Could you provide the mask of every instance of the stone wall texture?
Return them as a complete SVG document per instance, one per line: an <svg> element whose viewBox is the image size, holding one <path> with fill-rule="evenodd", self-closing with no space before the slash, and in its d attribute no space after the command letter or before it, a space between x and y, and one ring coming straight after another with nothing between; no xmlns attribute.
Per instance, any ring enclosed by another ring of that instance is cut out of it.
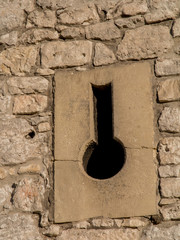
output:
<svg viewBox="0 0 180 240"><path fill-rule="evenodd" d="M159 240L180 240L180 102L180 0L174 0L50 0L0 0L0 240ZM129 64L134 61L148 61L151 65L154 102L155 122L157 149L157 158L155 163L158 169L159 184L157 188L157 201L158 214L154 216L146 216L117 219L104 218L88 219L78 222L55 224L53 216L53 118L54 75L56 70L70 69L76 71L80 71L118 63Z"/></svg>

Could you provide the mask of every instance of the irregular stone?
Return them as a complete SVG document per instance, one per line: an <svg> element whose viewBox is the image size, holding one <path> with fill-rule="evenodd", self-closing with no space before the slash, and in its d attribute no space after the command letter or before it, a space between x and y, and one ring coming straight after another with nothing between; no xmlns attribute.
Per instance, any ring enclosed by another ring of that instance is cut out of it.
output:
<svg viewBox="0 0 180 240"><path fill-rule="evenodd" d="M26 166L21 166L18 171L18 174L30 173L34 173L39 174L41 171L41 166L38 164L33 163L31 164L30 164Z"/></svg>
<svg viewBox="0 0 180 240"><path fill-rule="evenodd" d="M55 71L51 69L47 69L39 68L36 70L36 74L37 73L44 76L51 75L52 75L56 72Z"/></svg>
<svg viewBox="0 0 180 240"><path fill-rule="evenodd" d="M1 117L0 120L1 121L0 128L0 165L12 165L26 162L26 161L34 159L41 159L43 155L42 156L41 147L45 144L43 138L42 141L38 135L32 136L33 132L35 135L35 131L33 127L29 125L27 121L24 119L19 118L17 119L13 117ZM44 151L42 148L42 151L46 152L44 148Z"/></svg>
<svg viewBox="0 0 180 240"><path fill-rule="evenodd" d="M47 9L43 11L35 10L28 15L28 19L27 19L32 25L40 27L47 27L54 28L56 21L56 16L55 11L52 11Z"/></svg>
<svg viewBox="0 0 180 240"><path fill-rule="evenodd" d="M5 204L6 205L11 205L11 195L13 190L9 185L5 185L2 187L0 187L0 211L2 211ZM0 229L0 237L1 235L1 227Z"/></svg>
<svg viewBox="0 0 180 240"><path fill-rule="evenodd" d="M66 66L77 66L87 64L91 62L92 48L92 43L89 41L85 41L81 40L83 41L63 42L51 42L43 44L41 48L41 57L42 67L45 68L65 67Z"/></svg>
<svg viewBox="0 0 180 240"><path fill-rule="evenodd" d="M116 61L116 58L112 50L111 50L105 45L101 43L97 43L95 46L95 54L94 59L93 61L95 66L105 65L113 63Z"/></svg>
<svg viewBox="0 0 180 240"><path fill-rule="evenodd" d="M155 68L155 72L157 76L162 76L175 75L180 74L180 58L175 58L171 59L157 59L156 61Z"/></svg>
<svg viewBox="0 0 180 240"><path fill-rule="evenodd" d="M150 13L148 13L145 15L145 19L147 23L153 23L158 22L169 19L173 19L177 16L179 12L178 5L178 1L176 0L170 0L172 1L166 0L150 0Z"/></svg>
<svg viewBox="0 0 180 240"><path fill-rule="evenodd" d="M170 108L171 107L165 107L163 110L159 119L159 127L161 131L170 132L177 133L175 132L180 132L180 109L178 107L174 107Z"/></svg>
<svg viewBox="0 0 180 240"><path fill-rule="evenodd" d="M57 240L78 240L80 239L87 240L91 239L96 240L106 240L104 239L113 240L117 239L120 240L139 240L139 231L135 229L117 229L99 230L91 230L75 229L67 229L69 230L64 230L61 235L57 237Z"/></svg>
<svg viewBox="0 0 180 240"><path fill-rule="evenodd" d="M149 222L147 218L133 217L135 218L125 219L123 221L122 226L125 227L130 227L134 228L143 227L149 224Z"/></svg>
<svg viewBox="0 0 180 240"><path fill-rule="evenodd" d="M116 20L115 19L115 24L120 28L129 28L131 29L142 26L144 23L144 18L141 16L133 16L135 17L125 18L120 18Z"/></svg>
<svg viewBox="0 0 180 240"><path fill-rule="evenodd" d="M0 36L0 43L3 43L11 46L12 45L16 45L16 44L18 40L18 33L17 31L13 31L9 33L7 33L5 34Z"/></svg>
<svg viewBox="0 0 180 240"><path fill-rule="evenodd" d="M44 198L45 189L44 186L43 181L41 178L37 179L31 179L25 178L21 180L20 180L16 188L15 189L13 196L13 204L15 207L24 211L40 212L43 209L42 202Z"/></svg>
<svg viewBox="0 0 180 240"><path fill-rule="evenodd" d="M38 130L39 132L43 132L50 131L51 130L51 126L50 126L49 122L43 122L38 125Z"/></svg>
<svg viewBox="0 0 180 240"><path fill-rule="evenodd" d="M12 77L7 80L8 87L10 94L28 94L37 92L39 93L43 93L47 92L49 83L47 79L42 77L34 76L36 77Z"/></svg>
<svg viewBox="0 0 180 240"><path fill-rule="evenodd" d="M82 221L80 222L75 223L74 222L73 227L80 229L86 229L90 227L92 225L87 221Z"/></svg>
<svg viewBox="0 0 180 240"><path fill-rule="evenodd" d="M158 98L159 102L166 102L180 100L180 79L167 79L167 80L160 82L158 88Z"/></svg>
<svg viewBox="0 0 180 240"><path fill-rule="evenodd" d="M124 37L122 41L118 46L118 50L117 53L119 60L125 60L134 59L141 60L139 59L153 58L158 56L172 48L173 44L173 43L168 27L164 26L150 26L146 25L148 26L143 26L133 30L127 30Z"/></svg>
<svg viewBox="0 0 180 240"><path fill-rule="evenodd" d="M16 213L11 213L7 215L1 215L0 222L0 240L6 239L7 240L16 240L14 239L23 240L33 240L31 239L38 240L43 240L43 239L40 234L38 228L38 223L37 219L33 218L33 216L31 215Z"/></svg>
<svg viewBox="0 0 180 240"><path fill-rule="evenodd" d="M158 146L159 157L160 163L161 165L172 164L179 164L180 162L180 138L178 137L168 137L170 138L165 138L161 140Z"/></svg>
<svg viewBox="0 0 180 240"><path fill-rule="evenodd" d="M51 225L48 229L43 232L44 235L51 237L55 237L59 235L61 230L60 227L61 226L55 225Z"/></svg>
<svg viewBox="0 0 180 240"><path fill-rule="evenodd" d="M153 225L149 227L144 229L141 237L140 240L172 240L179 239L180 237L180 224L178 225L176 224L172 226L164 225L164 226L161 224L157 225Z"/></svg>
<svg viewBox="0 0 180 240"><path fill-rule="evenodd" d="M27 47L21 46L15 48L15 47L5 50L0 53L0 74L10 74L21 75L24 73L28 73L30 72L32 67L35 66L37 55L37 48L34 46L29 46Z"/></svg>
<svg viewBox="0 0 180 240"><path fill-rule="evenodd" d="M145 14L147 11L148 10L147 3L145 0L137 0L130 3L126 3L128 4L123 5L122 12L123 15L127 16L131 16L139 14Z"/></svg>
<svg viewBox="0 0 180 240"><path fill-rule="evenodd" d="M61 10L57 11L58 21L59 23L64 24L91 24L95 23L99 21L99 16L94 5L92 4L88 4L90 5L84 5L77 7L72 6L74 7L66 8L65 10Z"/></svg>
<svg viewBox="0 0 180 240"><path fill-rule="evenodd" d="M15 176L16 174L17 173L15 168L10 168L8 172L10 176Z"/></svg>
<svg viewBox="0 0 180 240"><path fill-rule="evenodd" d="M161 195L164 197L180 197L180 178L162 178L160 183L161 191Z"/></svg>
<svg viewBox="0 0 180 240"><path fill-rule="evenodd" d="M173 204L177 202L177 199L176 199L162 198L160 201L159 206L160 204L160 206Z"/></svg>
<svg viewBox="0 0 180 240"><path fill-rule="evenodd" d="M175 21L172 29L173 37L177 37L180 36L180 18L176 19Z"/></svg>
<svg viewBox="0 0 180 240"><path fill-rule="evenodd" d="M39 95L41 94L35 94L37 95L31 94L33 95L27 95L15 96L14 100L13 111L14 114L33 114L35 113L44 111L47 107L47 100L48 100L47 96Z"/></svg>
<svg viewBox="0 0 180 240"><path fill-rule="evenodd" d="M107 40L111 40L119 38L123 37L122 36L122 34L118 27L111 21L107 22L98 23L87 27L86 28L86 38L89 39Z"/></svg>
<svg viewBox="0 0 180 240"><path fill-rule="evenodd" d="M169 177L180 177L180 165L176 165L178 166L160 166L159 169L159 173L160 177L166 178Z"/></svg>
<svg viewBox="0 0 180 240"><path fill-rule="evenodd" d="M167 206L165 206L161 208L160 207L160 211L165 221L166 220L175 220L180 219L180 202L177 202L177 203Z"/></svg>
<svg viewBox="0 0 180 240"><path fill-rule="evenodd" d="M46 210L41 213L40 226L43 227L48 227L49 226L49 222L48 215L49 217L49 212L50 211Z"/></svg>
<svg viewBox="0 0 180 240"><path fill-rule="evenodd" d="M83 28L72 27L69 27L65 28L62 30L60 32L61 37L68 39L73 39L84 38L85 34L85 32ZM57 30L57 27L56 28Z"/></svg>
<svg viewBox="0 0 180 240"><path fill-rule="evenodd" d="M122 227L122 224L123 220L121 219L114 219L114 221L117 226L118 227Z"/></svg>
<svg viewBox="0 0 180 240"><path fill-rule="evenodd" d="M93 219L92 221L92 225L95 227L113 227L114 226L114 222L113 219L107 218L101 218L97 219Z"/></svg>
<svg viewBox="0 0 180 240"><path fill-rule="evenodd" d="M6 115L9 111L10 113L11 105L11 96L0 96L0 113L6 113Z"/></svg>
<svg viewBox="0 0 180 240"><path fill-rule="evenodd" d="M0 180L1 180L7 177L8 173L7 172L4 168L0 167Z"/></svg>
<svg viewBox="0 0 180 240"><path fill-rule="evenodd" d="M57 31L46 29L31 29L22 34L21 39L20 37L20 42L23 43L34 43L45 40L55 40L59 38L59 35Z"/></svg>

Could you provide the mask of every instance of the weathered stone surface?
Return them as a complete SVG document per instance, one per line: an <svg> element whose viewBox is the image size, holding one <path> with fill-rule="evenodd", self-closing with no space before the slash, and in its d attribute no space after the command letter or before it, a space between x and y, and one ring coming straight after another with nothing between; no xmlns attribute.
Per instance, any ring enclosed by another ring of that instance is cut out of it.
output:
<svg viewBox="0 0 180 240"><path fill-rule="evenodd" d="M160 207L160 211L165 221L166 220L175 220L180 219L180 202L177 202L177 203L169 205L170 206L165 206L161 208Z"/></svg>
<svg viewBox="0 0 180 240"><path fill-rule="evenodd" d="M133 16L135 17L125 18L120 18L116 20L115 19L115 24L120 28L133 28L142 26L144 23L144 18L141 16Z"/></svg>
<svg viewBox="0 0 180 240"><path fill-rule="evenodd" d="M175 132L180 132L180 109L178 107L174 107L170 108L171 107L165 107L163 110L159 119L159 127L161 131L172 132L177 133Z"/></svg>
<svg viewBox="0 0 180 240"><path fill-rule="evenodd" d="M55 71L51 69L47 69L39 68L36 70L36 74L37 73L43 76L52 75L56 72Z"/></svg>
<svg viewBox="0 0 180 240"><path fill-rule="evenodd" d="M51 225L51 226L47 228L49 229L47 229L42 233L45 235L51 237L55 237L59 235L61 231L60 226L56 225Z"/></svg>
<svg viewBox="0 0 180 240"><path fill-rule="evenodd" d="M43 239L40 234L37 225L38 227L38 221L30 215L17 213L12 213L8 215L1 215L0 222L0 240L33 240L41 240Z"/></svg>
<svg viewBox="0 0 180 240"><path fill-rule="evenodd" d="M179 239L180 237L180 225L179 225L175 224L177 225L169 226L157 225L151 226L145 229L144 230L141 238L139 239L142 240L172 240Z"/></svg>
<svg viewBox="0 0 180 240"><path fill-rule="evenodd" d="M122 229L96 230L84 230L76 229L78 230L70 229L68 230L64 230L60 236L56 238L58 239L56 240L78 240L80 239L87 240L91 239L96 240L116 240L114 239L123 240L139 240L139 231L134 229Z"/></svg>
<svg viewBox="0 0 180 240"><path fill-rule="evenodd" d="M8 45L16 45L16 44L18 40L18 33L17 31L13 31L9 33L7 33L5 34L0 36L0 43L4 43Z"/></svg>
<svg viewBox="0 0 180 240"><path fill-rule="evenodd" d="M172 47L173 43L168 27L164 26L143 26L133 30L127 30L125 34L125 36L122 41L118 46L118 50L117 53L119 60L137 59L137 60L149 58L153 58L158 56L165 52Z"/></svg>
<svg viewBox="0 0 180 240"><path fill-rule="evenodd" d="M120 38L122 37L122 34L118 27L113 23L115 22L110 21L109 22L105 22L99 23L86 27L86 38L89 39L109 40Z"/></svg>
<svg viewBox="0 0 180 240"><path fill-rule="evenodd" d="M77 7L73 6L75 7L66 8L65 10L61 10L57 11L58 18L58 22L62 24L91 24L95 23L99 21L99 16L94 5L92 4L88 4L90 5L84 5Z"/></svg>
<svg viewBox="0 0 180 240"><path fill-rule="evenodd" d="M55 11L52 11L47 9L43 11L36 10L32 12L28 15L28 20L27 27L30 27L31 25L31 24L35 26L42 27L49 27L54 28L56 21L56 16Z"/></svg>
<svg viewBox="0 0 180 240"><path fill-rule="evenodd" d="M158 146L159 156L160 163L161 165L172 164L179 164L180 162L180 138L178 137L168 137L170 138L165 138L161 140Z"/></svg>
<svg viewBox="0 0 180 240"><path fill-rule="evenodd" d="M176 199L162 198L161 199L159 203L160 206L168 205L176 203L178 200Z"/></svg>
<svg viewBox="0 0 180 240"><path fill-rule="evenodd" d="M22 34L21 39L20 37L20 42L23 43L34 43L44 40L55 40L59 38L59 36L58 32L54 30L44 29L31 29Z"/></svg>
<svg viewBox="0 0 180 240"><path fill-rule="evenodd" d="M2 187L0 187L0 211L2 211L4 206L6 205L7 207L11 205L11 195L13 190L9 185L5 185ZM0 227L0 231L1 233L1 228ZM0 235L1 237L1 234Z"/></svg>
<svg viewBox="0 0 180 240"><path fill-rule="evenodd" d="M35 134L34 138L30 138L28 134L35 133L34 128L28 124L26 120L18 118L18 119L11 117L1 117L0 120L1 121L0 128L0 165L12 165L25 162L31 159L36 159L40 158L41 160L41 151L40 147L44 144L41 139L37 136ZM44 151L43 149L41 150L46 152L44 148Z"/></svg>
<svg viewBox="0 0 180 240"><path fill-rule="evenodd" d="M39 132L43 132L50 131L51 130L51 126L50 126L49 122L43 122L38 125L38 130Z"/></svg>
<svg viewBox="0 0 180 240"><path fill-rule="evenodd" d="M145 14L147 11L148 10L147 3L145 0L135 0L137 1L133 1L130 3L124 4L122 10L122 14L126 16L131 16L139 14Z"/></svg>
<svg viewBox="0 0 180 240"><path fill-rule="evenodd" d="M173 36L176 37L180 36L180 18L179 18L175 20L172 30Z"/></svg>
<svg viewBox="0 0 180 240"><path fill-rule="evenodd" d="M164 197L180 197L180 178L162 178L160 183L161 191L161 195Z"/></svg>
<svg viewBox="0 0 180 240"><path fill-rule="evenodd" d="M139 217L135 217L137 218L124 219L122 223L122 226L125 227L130 227L134 228L143 227L149 224L149 223L148 219L141 217L141 218Z"/></svg>
<svg viewBox="0 0 180 240"><path fill-rule="evenodd" d="M176 165L178 166L161 166L159 167L159 171L160 177L166 178L169 177L180 177L180 165Z"/></svg>
<svg viewBox="0 0 180 240"><path fill-rule="evenodd" d="M38 212L43 210L42 202L44 198L44 194L45 190L43 181L41 178L37 179L31 179L33 178L27 179L29 178L25 178L21 180L20 180L17 186L13 195L13 204L15 207L24 211L27 211Z"/></svg>
<svg viewBox="0 0 180 240"><path fill-rule="evenodd" d="M10 111L11 105L11 96L6 95L4 96L0 96L0 113L6 113L6 114Z"/></svg>
<svg viewBox="0 0 180 240"><path fill-rule="evenodd" d="M5 50L0 53L0 74L9 74L9 75L13 74L17 75L21 75L24 73L28 73L30 72L32 67L35 65L37 56L37 48L34 46L29 46L27 47L22 46L14 48L16 47Z"/></svg>
<svg viewBox="0 0 180 240"><path fill-rule="evenodd" d="M171 59L159 59L156 61L155 68L155 72L157 76L162 76L175 75L180 74L180 58L175 58Z"/></svg>
<svg viewBox="0 0 180 240"><path fill-rule="evenodd" d="M47 107L48 100L47 96L45 96L38 94L33 94L31 95L27 95L15 96L14 100L13 111L14 114L31 114L44 111Z"/></svg>
<svg viewBox="0 0 180 240"><path fill-rule="evenodd" d="M166 102L180 100L180 79L169 79L164 81L163 81L159 83L158 90L158 96L159 102Z"/></svg>
<svg viewBox="0 0 180 240"><path fill-rule="evenodd" d="M86 229L90 227L92 225L87 221L81 221L76 223L75 224L74 222L73 227L80 229Z"/></svg>
<svg viewBox="0 0 180 240"><path fill-rule="evenodd" d="M172 1L166 0L150 0L150 13L148 13L145 15L145 19L147 23L151 23L158 22L169 19L173 19L177 16L179 12L178 5L178 0L170 0Z"/></svg>
<svg viewBox="0 0 180 240"><path fill-rule="evenodd" d="M49 83L47 79L42 77L12 77L7 80L8 87L10 94L28 94L37 92L39 93L43 93L47 92Z"/></svg>
<svg viewBox="0 0 180 240"><path fill-rule="evenodd" d="M60 26L59 29L57 25L56 29L58 30L58 28L60 32L60 36L63 38L70 39L75 39L84 38L85 34L85 32L83 28L71 27L67 27L61 30L60 31Z"/></svg>
<svg viewBox="0 0 180 240"><path fill-rule="evenodd" d="M0 178L1 180L7 177L8 173L7 172L4 168L0 167Z"/></svg>
<svg viewBox="0 0 180 240"><path fill-rule="evenodd" d="M30 173L34 173L39 174L41 172L41 168L42 168L39 164L33 163L25 166L21 166L18 170L18 174Z"/></svg>
<svg viewBox="0 0 180 240"><path fill-rule="evenodd" d="M41 55L42 67L45 68L65 67L66 66L77 66L86 64L91 62L92 48L92 43L89 41L74 41L72 42L51 42L43 44L41 50Z"/></svg>
<svg viewBox="0 0 180 240"><path fill-rule="evenodd" d="M97 43L95 46L95 54L93 62L95 66L105 65L113 63L116 61L116 58L112 50L111 50L105 45L101 43Z"/></svg>
<svg viewBox="0 0 180 240"><path fill-rule="evenodd" d="M108 228L109 227L113 227L114 225L114 220L109 218L101 218L97 219L93 219L92 221L92 225L95 227L104 227Z"/></svg>

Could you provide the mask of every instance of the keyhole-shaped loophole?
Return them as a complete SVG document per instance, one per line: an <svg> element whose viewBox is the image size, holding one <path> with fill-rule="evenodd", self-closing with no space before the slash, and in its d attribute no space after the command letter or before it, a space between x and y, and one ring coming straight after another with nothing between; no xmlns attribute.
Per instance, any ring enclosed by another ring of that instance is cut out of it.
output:
<svg viewBox="0 0 180 240"><path fill-rule="evenodd" d="M113 118L112 95L112 89L111 84L101 86L92 86L94 102L94 113L95 129L97 144L93 142L86 151L84 155L83 162L84 168L87 174L92 177L96 179L107 179L112 177L118 173L122 168L125 162L125 149L123 145L120 141L113 139Z"/></svg>

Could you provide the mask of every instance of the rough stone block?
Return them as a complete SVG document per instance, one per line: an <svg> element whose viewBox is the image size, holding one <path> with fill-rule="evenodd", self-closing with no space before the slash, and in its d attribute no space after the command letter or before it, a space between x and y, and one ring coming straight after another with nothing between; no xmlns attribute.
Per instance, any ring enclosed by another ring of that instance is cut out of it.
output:
<svg viewBox="0 0 180 240"><path fill-rule="evenodd" d="M161 195L164 197L171 197L169 198L176 197L180 197L180 178L162 178L160 183L161 191Z"/></svg>
<svg viewBox="0 0 180 240"><path fill-rule="evenodd" d="M180 35L180 18L176 19L173 26L172 31L174 37L179 37Z"/></svg>
<svg viewBox="0 0 180 240"><path fill-rule="evenodd" d="M21 166L18 170L18 174L31 173L40 174L41 172L41 166L39 164L33 163L25 166Z"/></svg>
<svg viewBox="0 0 180 240"><path fill-rule="evenodd" d="M11 197L13 190L9 185L5 184L3 185L5 186L0 187L0 212L2 211L4 206L10 207L11 205ZM1 235L1 229L0 231L0 237ZM2 218L2 215L1 216Z"/></svg>
<svg viewBox="0 0 180 240"><path fill-rule="evenodd" d="M178 166L160 166L159 169L159 173L160 177L165 177L163 178L172 177L180 177L180 165L176 165Z"/></svg>
<svg viewBox="0 0 180 240"><path fill-rule="evenodd" d="M7 33L5 34L0 36L0 43L4 43L8 45L16 45L16 44L18 40L18 33L17 31L13 31L9 33Z"/></svg>
<svg viewBox="0 0 180 240"><path fill-rule="evenodd" d="M175 58L171 59L159 59L156 61L155 68L155 72L157 76L162 76L175 75L180 74L180 58Z"/></svg>
<svg viewBox="0 0 180 240"><path fill-rule="evenodd" d="M120 18L116 20L115 21L115 25L116 25L120 28L134 28L142 26L144 23L144 18L141 16L133 16L135 17L125 18Z"/></svg>
<svg viewBox="0 0 180 240"><path fill-rule="evenodd" d="M158 56L166 52L171 48L172 48L173 43L168 27L164 26L143 26L133 30L127 30L124 37L122 41L118 46L117 54L120 61L121 60L125 60L134 59L141 60L139 59L153 58Z"/></svg>
<svg viewBox="0 0 180 240"><path fill-rule="evenodd" d="M109 218L99 218L97 219L93 219L92 221L92 225L95 227L99 227L97 228L104 227L109 228L114 226L114 220Z"/></svg>
<svg viewBox="0 0 180 240"><path fill-rule="evenodd" d="M97 43L95 46L95 54L93 62L95 66L105 65L114 63L116 60L116 58L112 50L111 50L105 45L101 43Z"/></svg>
<svg viewBox="0 0 180 240"><path fill-rule="evenodd" d="M160 82L158 88L158 98L159 102L164 102L175 101L180 100L180 79L168 79L164 81L162 81Z"/></svg>
<svg viewBox="0 0 180 240"><path fill-rule="evenodd" d="M81 40L83 41L63 42L51 42L43 44L41 50L41 55L42 67L45 68L65 67L66 66L78 66L90 63L91 62L92 48L92 43L89 41L85 41Z"/></svg>
<svg viewBox="0 0 180 240"><path fill-rule="evenodd" d="M6 169L2 167L0 167L0 178L1 180L7 177L8 173Z"/></svg>
<svg viewBox="0 0 180 240"><path fill-rule="evenodd" d="M179 164L180 162L180 138L178 137L168 137L170 138L165 138L161 140L158 146L158 148L160 163L161 165L172 164Z"/></svg>
<svg viewBox="0 0 180 240"><path fill-rule="evenodd" d="M137 0L135 1L134 1L130 3L124 4L122 10L122 14L126 16L131 16L139 14L144 14L148 11L147 2L144 0Z"/></svg>
<svg viewBox="0 0 180 240"><path fill-rule="evenodd" d="M6 114L10 112L11 112L11 96L5 95L7 96L0 96L0 113L5 113L3 114L7 113Z"/></svg>
<svg viewBox="0 0 180 240"><path fill-rule="evenodd" d="M129 227L134 228L143 227L149 224L149 222L147 218L144 218L140 217L142 218L134 217L136 218L125 219L123 220L122 225L124 227Z"/></svg>
<svg viewBox="0 0 180 240"><path fill-rule="evenodd" d="M175 133L180 132L180 109L178 107L174 107L170 108L171 107L165 107L163 110L159 119L159 127L160 131L171 132Z"/></svg>
<svg viewBox="0 0 180 240"><path fill-rule="evenodd" d="M63 28L61 31L60 27L57 26L56 28L59 32L60 30L60 34L62 38L71 39L75 39L84 38L85 34L85 32L83 28L71 27L69 27Z"/></svg>
<svg viewBox="0 0 180 240"><path fill-rule="evenodd" d="M178 201L177 203L169 205L170 206L165 206L160 209L160 211L165 221L166 220L179 220L180 218L180 204Z"/></svg>

